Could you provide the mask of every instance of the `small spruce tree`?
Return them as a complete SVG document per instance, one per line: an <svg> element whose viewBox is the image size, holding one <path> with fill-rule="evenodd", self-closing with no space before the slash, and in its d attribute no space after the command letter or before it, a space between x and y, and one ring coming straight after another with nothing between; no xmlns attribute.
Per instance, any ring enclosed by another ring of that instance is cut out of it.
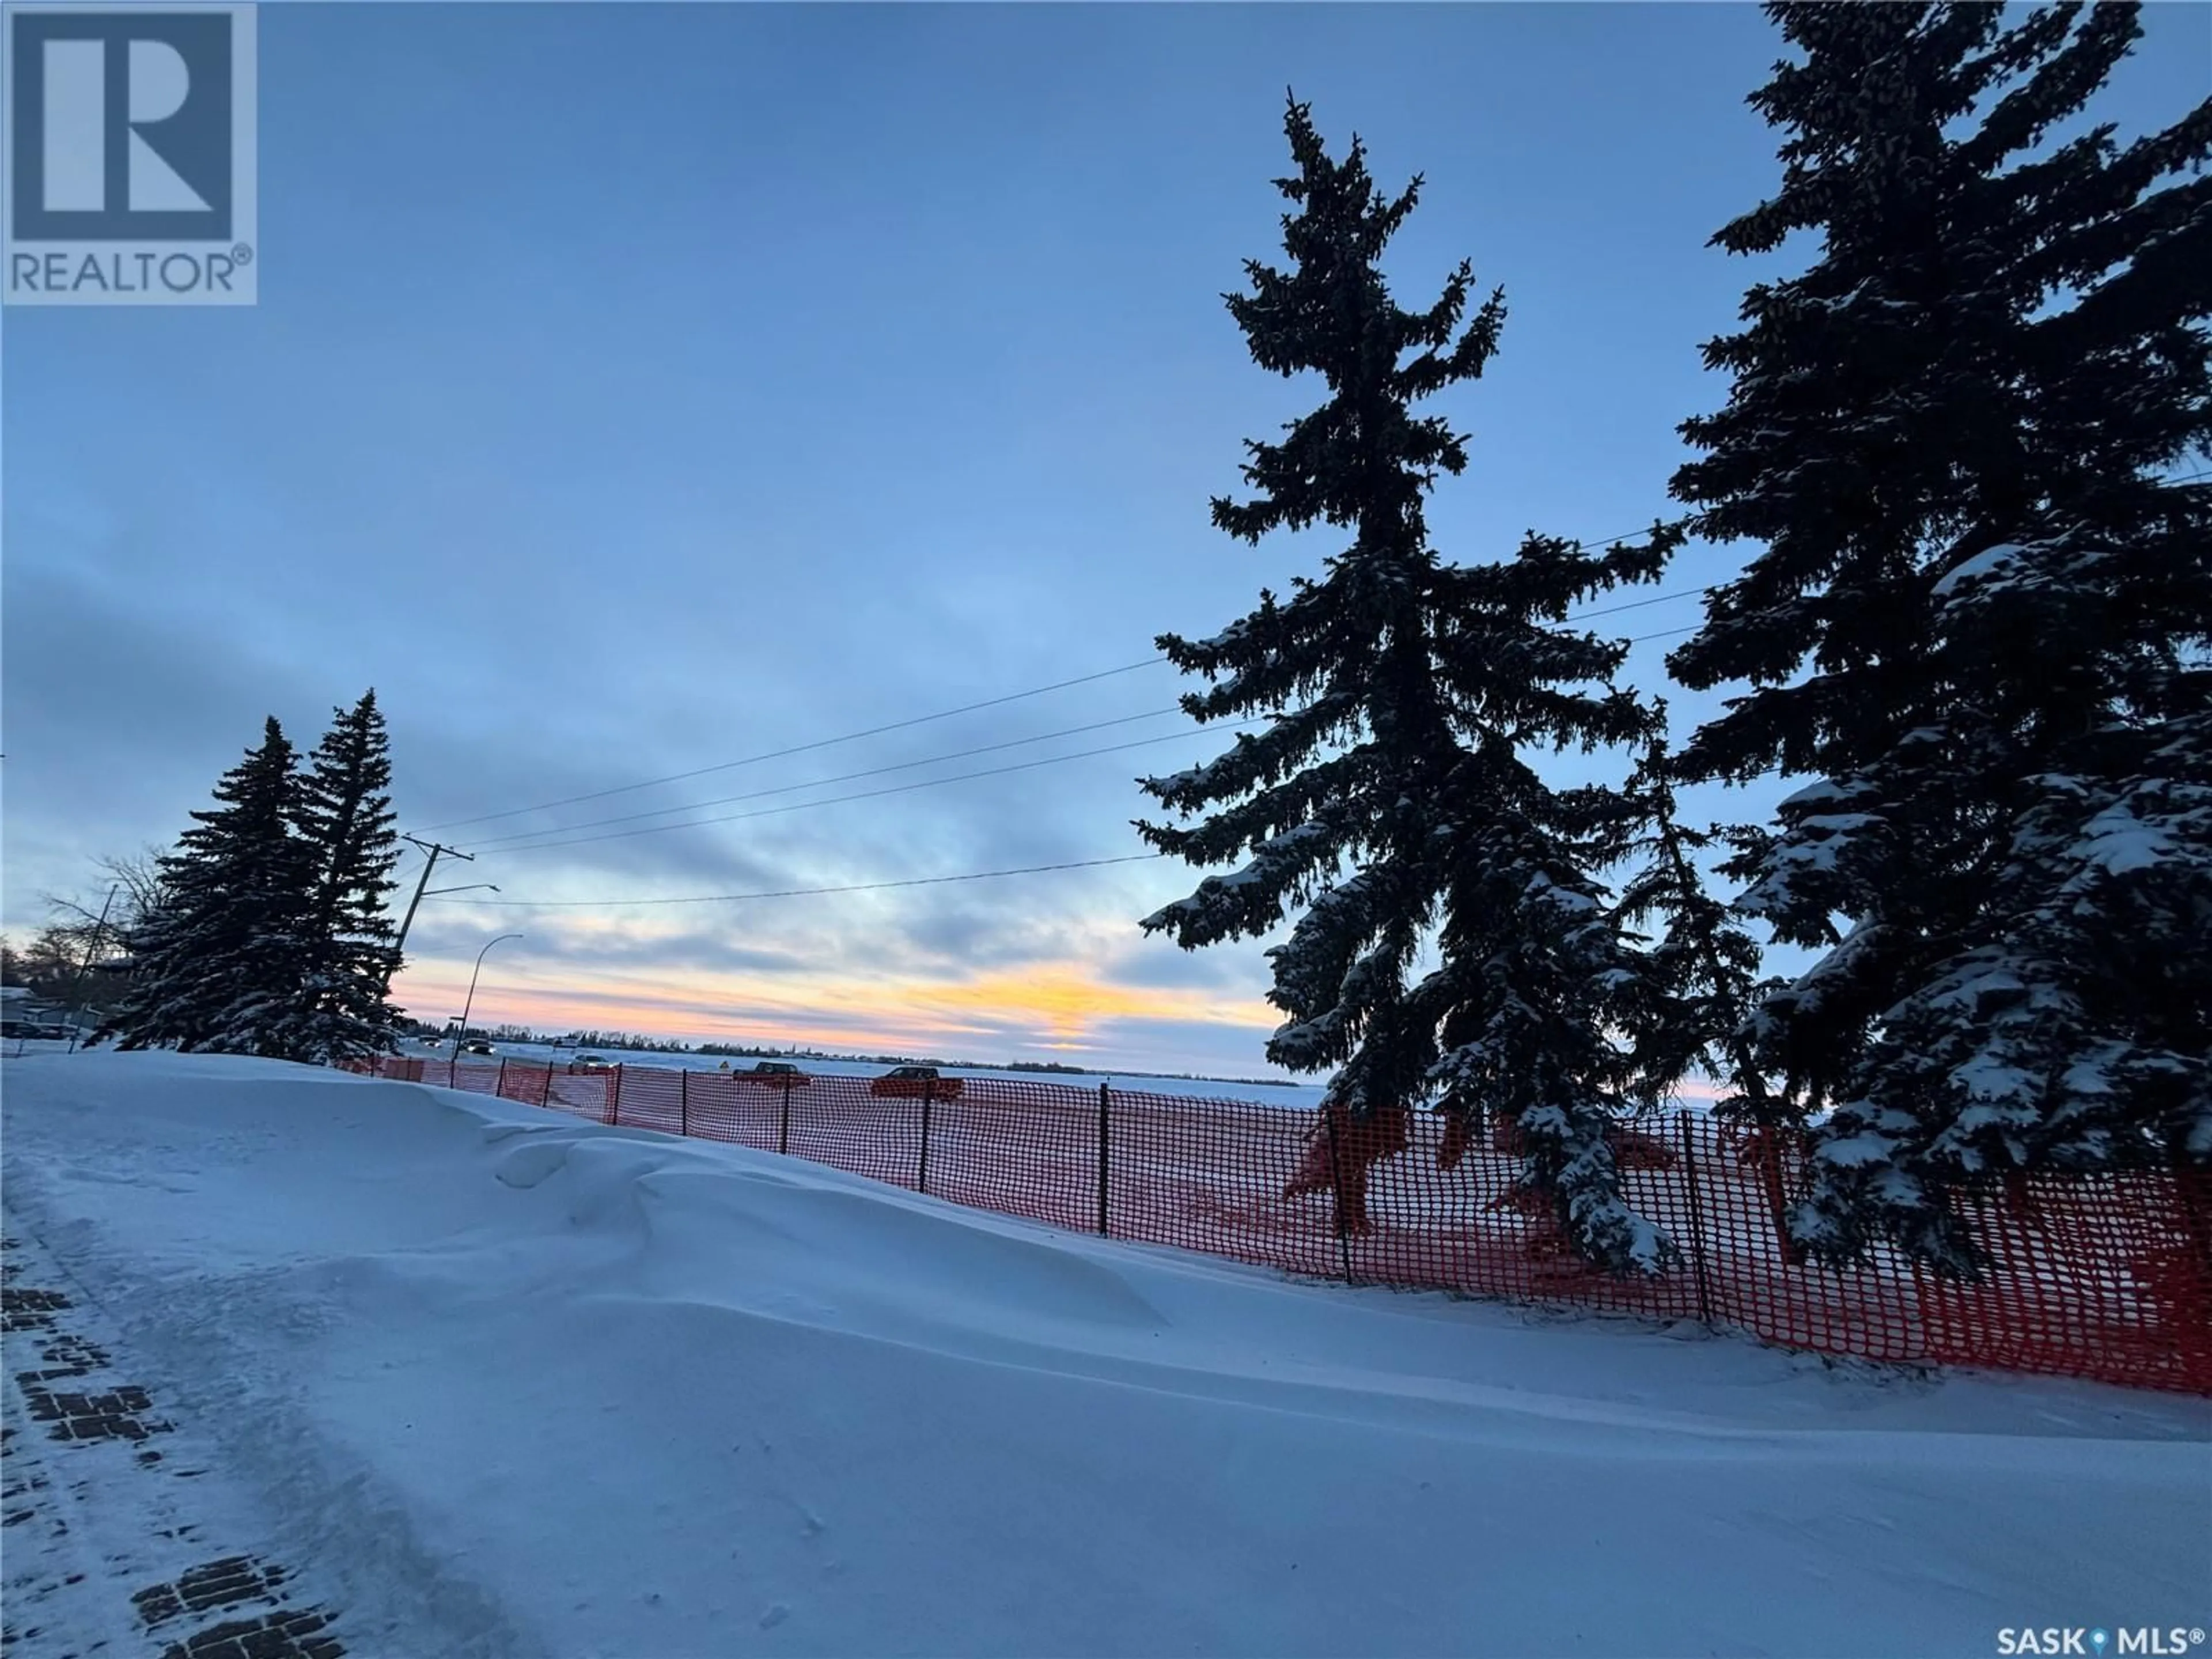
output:
<svg viewBox="0 0 2212 1659"><path fill-rule="evenodd" d="M1622 798L1632 827L1629 851L1635 870L1622 887L1615 914L1650 949L1643 988L1648 999L1633 1024L1638 1068L1653 1094L1668 1091L1695 1072L1728 1087L1717 1109L1721 1115L1765 1128L1788 1121L1786 1103L1775 1098L1762 1072L1752 1018L1760 989L1761 949L1708 880L1702 862L1729 833L1685 823L1678 813L1671 749L1662 730L1655 729ZM1655 726L1663 727L1667 707L1661 702L1654 708Z"/></svg>

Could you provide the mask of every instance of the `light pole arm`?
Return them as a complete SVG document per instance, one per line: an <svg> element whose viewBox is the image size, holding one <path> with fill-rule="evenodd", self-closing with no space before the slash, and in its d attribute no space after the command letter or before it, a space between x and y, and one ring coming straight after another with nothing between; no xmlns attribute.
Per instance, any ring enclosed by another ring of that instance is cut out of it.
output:
<svg viewBox="0 0 2212 1659"><path fill-rule="evenodd" d="M438 859L442 854L450 854L467 861L474 861L474 855L435 843L422 843L410 836L404 838L425 849L428 856L391 951L390 961L385 976L385 987L388 994L390 981L401 962L404 941Z"/></svg>
<svg viewBox="0 0 2212 1659"><path fill-rule="evenodd" d="M456 1034L453 1064L457 1065L466 1035L470 1012L472 1008L473 994L484 957L494 945L507 939L524 938L524 934L519 933L498 936L489 941L479 951L472 974L459 1028Z"/></svg>

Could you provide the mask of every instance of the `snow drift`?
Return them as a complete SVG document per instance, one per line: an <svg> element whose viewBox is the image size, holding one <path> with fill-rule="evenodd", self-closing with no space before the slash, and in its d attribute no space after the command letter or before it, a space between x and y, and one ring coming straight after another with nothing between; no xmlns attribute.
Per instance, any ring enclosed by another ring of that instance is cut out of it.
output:
<svg viewBox="0 0 2212 1659"><path fill-rule="evenodd" d="M5 1127L9 1226L30 1231L100 1298L137 1352L149 1386L215 1426L229 1479L257 1488L294 1559L343 1586L349 1650L453 1654L1899 1654L1989 1652L2008 1626L2204 1624L2202 1569L2212 1533L2212 1407L2072 1382L1882 1374L1625 1321L1548 1320L1492 1306L1287 1282L1262 1271L1059 1232L740 1148L588 1124L482 1097L239 1059L99 1054L9 1061Z"/></svg>

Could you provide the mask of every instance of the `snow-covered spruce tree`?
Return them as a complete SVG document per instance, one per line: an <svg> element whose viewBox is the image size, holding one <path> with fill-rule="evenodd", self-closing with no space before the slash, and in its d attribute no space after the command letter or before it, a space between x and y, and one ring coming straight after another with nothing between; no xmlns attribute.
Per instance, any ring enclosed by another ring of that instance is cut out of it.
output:
<svg viewBox="0 0 2212 1659"><path fill-rule="evenodd" d="M1655 728L1622 797L1630 831L1628 854L1633 872L1623 884L1614 911L1621 922L1648 945L1648 969L1640 988L1648 1000L1632 1024L1638 1065L1650 1093L1664 1092L1693 1072L1702 1072L1729 1088L1716 1109L1723 1116L1764 1128L1788 1121L1787 1103L1778 1099L1762 1075L1748 1024L1759 990L1760 949L1707 878L1700 861L1729 832L1684 823L1677 808L1672 753L1663 731L1667 708L1662 701L1653 708Z"/></svg>
<svg viewBox="0 0 2212 1659"><path fill-rule="evenodd" d="M312 879L302 937L304 973L283 1042L289 1057L319 1065L391 1051L395 1048L394 1011L386 999L393 931L385 909L399 853L388 792L391 773L386 730L372 688L349 709L339 708L300 780L292 815L295 830L311 860Z"/></svg>
<svg viewBox="0 0 2212 1659"><path fill-rule="evenodd" d="M215 809L195 811L175 850L161 859L167 902L132 939L137 966L130 998L111 1022L125 1048L158 1047L283 1057L285 1015L296 1000L303 963L301 932L309 866L290 827L295 779L294 750L274 717L266 721L264 742L216 784Z"/></svg>
<svg viewBox="0 0 2212 1659"><path fill-rule="evenodd" d="M1991 924L1980 941L1952 955L1887 1011L1863 1066L1877 1099L1949 1105L1960 1088L1967 1102L1944 1122L1936 1153L1972 1158L1984 1143L2027 1149L2049 1168L2099 1170L2181 1158L2212 1163L2212 700L2193 715L2109 730L2095 744L2098 769L2039 775L2026 786L2027 805L1990 878ZM2034 1167L2017 1155L2000 1167Z"/></svg>
<svg viewBox="0 0 2212 1659"><path fill-rule="evenodd" d="M1158 646L1182 669L1212 681L1182 701L1196 720L1264 719L1208 766L1139 783L1173 812L1212 815L1195 825L1137 824L1149 844L1198 866L1247 860L1143 921L1186 948L1266 933L1304 906L1288 942L1272 950L1273 1003L1288 1016L1267 1046L1271 1060L1295 1072L1333 1069L1326 1105L1361 1121L1439 1094L1448 1113L1510 1118L1527 1158L1524 1177L1585 1258L1613 1269L1657 1270L1672 1247L1621 1199L1608 1135L1633 1071L1615 1037L1642 971L1591 872L1618 854L1620 805L1603 791L1552 789L1528 763L1528 749L1630 742L1645 734L1650 716L1631 695L1593 689L1615 671L1626 648L1558 629L1571 603L1622 580L1656 575L1672 539L1593 556L1558 540L1531 536L1516 559L1472 570L1445 566L1430 544L1422 502L1439 474L1464 470L1465 446L1442 418L1413 414L1418 401L1479 374L1495 349L1505 310L1495 294L1466 319L1472 272L1463 263L1426 310L1401 308L1377 268L1386 244L1415 205L1420 180L1387 199L1374 185L1357 138L1343 161L1330 159L1304 106L1292 100L1285 123L1297 172L1276 185L1297 209L1283 219L1288 270L1249 261L1249 293L1225 296L1256 362L1285 377L1311 370L1328 383L1328 399L1273 443L1249 442L1243 472L1255 499L1213 501L1214 524L1243 541L1322 521L1352 532L1318 581L1297 578L1286 602L1263 590L1259 609L1208 641L1161 635ZM1412 986L1407 976L1425 939L1436 945L1442 965Z"/></svg>
<svg viewBox="0 0 2212 1659"><path fill-rule="evenodd" d="M1815 968L1763 1000L1753 1024L1799 1111L1827 1110L1795 1227L1816 1255L1842 1261L1883 1237L1947 1271L1972 1273L1978 1261L1948 1200L1959 1182L1996 1173L2164 1159L2190 1144L2204 1097L2202 1036L2153 1029L2170 980L2201 984L2212 932L2187 927L2204 820L2182 802L2193 781L2144 768L2189 761L2207 685L2187 665L2212 635L2212 494L2163 477L2212 437L2205 318L2212 303L2212 179L2170 179L2212 153L2212 104L2167 131L2122 147L2106 125L2046 145L2050 130L2081 112L2140 32L2133 5L2063 6L2020 15L1976 4L1844 6L1769 5L1802 61L1784 64L1752 101L1787 133L1781 191L1715 238L1732 252L1768 252L1801 229L1821 236L1822 257L1802 277L1749 290L1743 331L1709 344L1706 361L1736 377L1727 407L1683 428L1704 454L1674 480L1709 537L1764 544L1741 578L1712 593L1704 629L1669 664L1688 686L1752 683L1685 750L1683 776L1745 778L1771 769L1816 775L1730 870L1783 941L1827 950ZM2128 800L2163 826L2128 845L2167 866L2155 876L2089 876L2084 832ZM2148 926L2187 959L2163 959L2101 929Z"/></svg>

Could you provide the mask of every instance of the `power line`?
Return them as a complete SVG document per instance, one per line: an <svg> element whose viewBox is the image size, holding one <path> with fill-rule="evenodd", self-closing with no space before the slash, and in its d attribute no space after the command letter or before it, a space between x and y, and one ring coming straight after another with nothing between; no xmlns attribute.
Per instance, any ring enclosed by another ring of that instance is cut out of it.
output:
<svg viewBox="0 0 2212 1659"><path fill-rule="evenodd" d="M477 850L494 856L572 847L670 831L705 827L871 799L1035 769L1186 738L1237 731L1261 723L1261 716L1196 728L1189 731L1067 753L1009 765L842 795L676 823L651 824L597 835L540 841L530 845L498 846L491 842L475 843ZM1622 643L1632 644L1696 631L1696 624L1687 627L1632 636ZM829 779L757 793L756 796L731 798L733 801L847 780ZM950 755L873 770L876 775L960 757ZM531 833L550 836L565 836L570 830L597 826L581 824ZM604 823L618 823L638 817L660 816L657 811L600 821ZM684 807L661 809L663 812L685 811L721 803L708 802ZM974 753L1017 745L1005 743L966 752ZM1117 720L1097 723L1101 726L1126 723ZM854 778L872 775L866 772L849 775ZM1020 741L1043 741L1041 738ZM501 839L520 840L520 836Z"/></svg>
<svg viewBox="0 0 2212 1659"><path fill-rule="evenodd" d="M1164 851L1115 857L930 878L920 878L813 888L659 898L559 901L495 900L448 901L454 903L526 908L642 907L834 895L994 878L1001 877L1097 867L1152 860L1170 856ZM1784 775L1785 769L1775 765L1737 780L1723 781L1731 788L1765 777Z"/></svg>
<svg viewBox="0 0 2212 1659"><path fill-rule="evenodd" d="M872 777L1152 719L1183 713L1179 705L1166 708L1065 728L1060 730L884 766L698 802L493 838L471 845L479 849L501 849L501 843L524 841L708 808Z"/></svg>
<svg viewBox="0 0 2212 1659"><path fill-rule="evenodd" d="M1094 869L1101 865L1126 865L1143 862L1150 858L1166 858L1166 854L1130 854L1123 858L1091 858L1066 865L1028 865L1021 869L986 869L963 876L917 876L910 880L880 880L877 883L857 883L848 887L798 887L759 894L701 894L686 898L561 898L557 900L527 900L524 898L477 898L473 900L448 900L474 905L495 905L520 909L600 909L615 905L705 905L744 898L803 898L817 894L862 894L887 887L925 887L956 880L986 880L993 876L1029 876L1054 869ZM1115 744L1066 754L1050 754L1040 761L1024 761L1017 765L1003 765L942 779L922 779L920 783L901 783L887 790L867 790L819 801L800 801L787 807L769 807L764 811L740 811L721 818L702 818L696 823L667 823L605 836L580 836L575 841L542 842L544 848L574 848L597 841L617 841L641 834L656 834L663 830L700 830L717 823L733 823L740 818L763 818L778 811L798 811L805 807L824 807L850 801L866 801L886 794L903 794L910 790L924 790L939 783L963 783L969 779L984 779L1068 761L1081 761L1097 754L1113 754L1152 744L1162 744L1177 737L1199 737L1213 732L1231 732L1259 723L1259 719L1245 719L1219 726L1210 726L1187 732L1171 732L1166 737L1144 737L1131 744ZM1723 783L1733 788L1788 772L1779 765L1771 765L1735 779L1708 779L1708 783ZM1698 623L1685 629L1668 629L1633 635L1623 644L1643 644L1648 639L1665 639L1697 631ZM541 848L501 848L495 852L540 852ZM1109 726L1120 721L1101 721ZM914 761L914 765L925 765L925 761Z"/></svg>
<svg viewBox="0 0 2212 1659"><path fill-rule="evenodd" d="M532 850L509 844L569 835L579 830L631 823L823 787L961 759L1149 719L1161 718L1183 712L1178 705L1141 714L1084 724L1048 732L935 755L919 759L702 801L500 836L469 844L477 851ZM1698 596L1708 588L1682 590L1607 609L1610 611L1625 611L1667 600ZM1091 750L1053 759L1071 759L1109 750ZM1632 637L1630 644L1667 635L1653 634ZM1673 633L1695 631L1686 629L1668 631ZM666 825L662 828L683 828L690 825ZM1196 735L1193 732L1170 735ZM965 775L990 775L987 773ZM1603 611L1583 614L1607 614Z"/></svg>
<svg viewBox="0 0 2212 1659"><path fill-rule="evenodd" d="M1652 533L1694 526L1704 514L1689 514L1671 521L1660 522L1615 536L1586 539L1568 544L1571 550L1578 552L1601 548L1611 548Z"/></svg>
<svg viewBox="0 0 2212 1659"><path fill-rule="evenodd" d="M807 752L969 714L1155 665L1170 660L1162 655L950 709L642 781L574 795L524 807L419 826L423 831L460 827L514 817L674 782ZM1641 529L1621 535L1571 544L1577 550L1614 545L1649 532ZM1607 614L1602 610L1579 613L1583 616ZM1693 522L1686 518L1676 525Z"/></svg>
<svg viewBox="0 0 2212 1659"><path fill-rule="evenodd" d="M863 738L932 723L1133 672L1170 660L1163 655L939 712L890 723L834 737L631 784L577 794L528 806L422 826L427 830L448 829L520 816L655 787L853 742ZM1594 617L1708 593L1723 584L1714 583L1577 611L1553 627L1563 627ZM1577 550L1613 546L1657 530L1693 527L1711 514L1699 514L1608 537L1585 539L1570 544ZM570 825L495 838L477 845L525 839L531 836L556 836L589 825ZM2158 480L2166 484L2185 483L2212 476L2211 466ZM656 812L629 815L631 819L690 810L724 802L707 802L659 810ZM1696 630L1693 627L1632 637L1626 643L1632 644ZM871 775L864 772L790 787L806 787ZM961 757L968 754L985 752L983 748L935 757L939 760ZM595 823L625 822L625 817L592 821ZM727 802L757 797L753 795L726 798ZM905 763L912 766L931 763L926 761Z"/></svg>
<svg viewBox="0 0 2212 1659"><path fill-rule="evenodd" d="M1700 597L1711 592L1720 584L1710 584L1700 587L1680 589L1620 604L1580 611L1566 618L1555 627L1563 627L1592 617L1616 613L1686 598Z"/></svg>
<svg viewBox="0 0 2212 1659"><path fill-rule="evenodd" d="M999 775L1187 738L1237 729L1259 723L1255 718L1036 760L838 796L673 824L661 824L524 846L491 849L494 856L577 846L621 838L708 826L915 791L945 784Z"/></svg>
<svg viewBox="0 0 2212 1659"><path fill-rule="evenodd" d="M610 908L618 906L650 906L742 901L841 894L996 878L1004 877L1103 866L1156 860L1168 855L1158 852L1109 858L951 875L812 888L665 898L532 902L521 900L453 901L514 908Z"/></svg>
<svg viewBox="0 0 2212 1659"><path fill-rule="evenodd" d="M929 714L878 726L868 729L629 785L578 794L530 806L422 826L426 830L451 828L513 817L670 783L828 747L947 719L1122 674L1168 660L1160 656Z"/></svg>

